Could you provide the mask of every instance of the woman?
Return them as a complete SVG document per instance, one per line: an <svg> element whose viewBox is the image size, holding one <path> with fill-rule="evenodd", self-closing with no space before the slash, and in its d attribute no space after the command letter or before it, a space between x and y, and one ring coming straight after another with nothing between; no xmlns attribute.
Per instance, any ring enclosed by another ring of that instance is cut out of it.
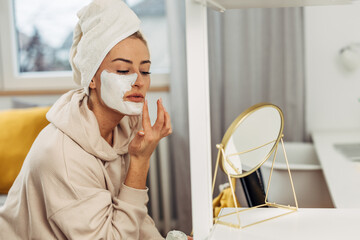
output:
<svg viewBox="0 0 360 240"><path fill-rule="evenodd" d="M159 99L157 103L157 121L151 126L145 96L150 84L150 57L146 43L139 31L140 20L121 0L95 0L78 13L79 21L75 29L70 61L73 69L74 79L83 88L66 93L53 106L46 116L50 124L39 134L25 160L22 169L9 192L7 200L0 212L0 239L163 239L147 212L146 204L148 200L146 181L150 157L160 139L171 133L170 117Z"/></svg>

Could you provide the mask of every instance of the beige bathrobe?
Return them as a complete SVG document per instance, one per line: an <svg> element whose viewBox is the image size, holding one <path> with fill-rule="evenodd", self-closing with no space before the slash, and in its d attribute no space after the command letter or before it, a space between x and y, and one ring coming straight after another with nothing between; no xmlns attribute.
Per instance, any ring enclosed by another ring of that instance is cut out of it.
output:
<svg viewBox="0 0 360 240"><path fill-rule="evenodd" d="M75 90L63 95L48 112L47 117L50 123L39 135L35 141L24 162L21 171L10 190L5 205L0 210L0 239L8 240L25 239L43 239L47 240L56 239L94 240L101 239L163 239L154 225L153 220L147 215L148 190L141 190L128 187L123 184L129 164L128 144L141 126L140 117L124 117L114 131L114 146L112 147L101 137L95 116L87 105L87 97L83 90Z"/></svg>

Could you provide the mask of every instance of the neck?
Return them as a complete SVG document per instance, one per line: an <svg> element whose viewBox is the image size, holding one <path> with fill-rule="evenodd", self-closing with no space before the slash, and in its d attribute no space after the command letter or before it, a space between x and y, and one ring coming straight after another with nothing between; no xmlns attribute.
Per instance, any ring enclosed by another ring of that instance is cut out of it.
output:
<svg viewBox="0 0 360 240"><path fill-rule="evenodd" d="M88 105L89 109L93 112L96 118L98 123L101 136L112 146L113 144L113 131L114 129L118 124L124 116L124 115L108 107L103 103L100 100L99 96L97 95L96 91L91 91L90 96L88 100Z"/></svg>

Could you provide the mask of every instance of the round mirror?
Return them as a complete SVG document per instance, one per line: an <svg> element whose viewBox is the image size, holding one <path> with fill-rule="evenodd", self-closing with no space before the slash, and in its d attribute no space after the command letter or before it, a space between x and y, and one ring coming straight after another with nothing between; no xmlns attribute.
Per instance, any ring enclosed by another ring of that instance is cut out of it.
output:
<svg viewBox="0 0 360 240"><path fill-rule="evenodd" d="M230 126L226 132L221 142L223 150L220 160L220 166L224 172L232 177L239 178L244 177L255 171L271 156L282 136L283 128L283 115L280 108L272 104L264 103L260 103L251 107L239 115Z"/></svg>

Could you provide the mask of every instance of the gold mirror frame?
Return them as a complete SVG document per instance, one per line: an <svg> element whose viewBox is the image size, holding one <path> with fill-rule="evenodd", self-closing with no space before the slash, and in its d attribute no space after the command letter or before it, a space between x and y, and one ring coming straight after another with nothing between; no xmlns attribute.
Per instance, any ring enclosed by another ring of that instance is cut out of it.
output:
<svg viewBox="0 0 360 240"><path fill-rule="evenodd" d="M221 161L220 167L227 176L231 190L232 197L235 205L235 211L222 216L214 217L214 223L228 226L240 229L260 223L298 211L298 204L295 191L288 161L283 140L284 117L280 108L275 105L268 103L259 103L249 108L239 115L232 123L226 132L221 143L215 146L219 149L214 174L212 188L212 193L214 193L214 189L219 163ZM256 111L266 107L273 107L278 111L281 118L281 126L276 140L243 152L237 153L235 154L240 154L255 150L274 142L273 146L262 162L261 162L249 171L243 174L234 175L225 170L224 162L226 161L226 156L224 150L225 147L232 135L240 124L249 116ZM234 187L230 178L238 178L245 177L254 172L266 162L273 153L272 165L268 182L264 201L265 203L253 207L238 209ZM268 196L270 185L278 148L280 141L281 143L288 170L289 178L295 202L295 206L285 205L269 202L268 201ZM287 211L280 214L260 220L250 224L242 225L240 219L240 215L243 213L248 213L249 210L255 210L262 207L276 208ZM236 213L237 219L237 223L223 221L221 219L232 215Z"/></svg>
<svg viewBox="0 0 360 240"><path fill-rule="evenodd" d="M236 130L242 122L254 112L263 108L270 107L276 109L279 113L281 120L280 130L278 135L271 150L266 156L262 162L257 165L250 171L240 174L229 174L232 178L241 178L249 175L257 170L261 165L267 161L276 148L279 142L283 135L284 123L284 117L282 112L280 108L275 105L268 103L259 103L249 108L239 115L232 123L227 130L224 136L220 145L217 145L217 148L221 148L225 150L228 142L231 137ZM220 167L224 173L228 174L227 169L226 171L225 164L225 155L220 153ZM255 147L257 148L249 149L247 152L255 150L269 144L268 143L261 146Z"/></svg>

